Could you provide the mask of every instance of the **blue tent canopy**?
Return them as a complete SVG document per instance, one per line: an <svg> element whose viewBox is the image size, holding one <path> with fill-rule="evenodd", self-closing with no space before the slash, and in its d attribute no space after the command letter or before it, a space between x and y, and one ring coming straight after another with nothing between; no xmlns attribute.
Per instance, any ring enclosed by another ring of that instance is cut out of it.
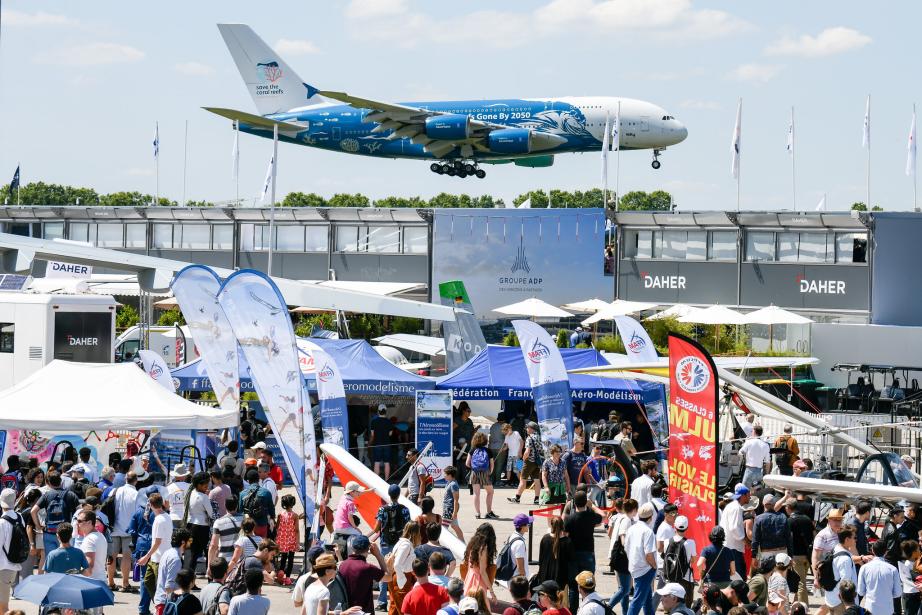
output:
<svg viewBox="0 0 922 615"><path fill-rule="evenodd" d="M528 400L533 397L526 368L520 348L490 345L456 371L438 379L436 388L452 390L454 398L466 400ZM579 374L569 374L572 400L579 401L625 403L647 403L662 399L663 389L661 385L648 382L608 378ZM567 370L610 365L602 355L594 349L560 349Z"/></svg>
<svg viewBox="0 0 922 615"><path fill-rule="evenodd" d="M433 381L405 371L387 361L366 340L346 340L311 338L310 340L329 354L340 368L346 394L362 394L392 396L414 396L417 389L426 390L433 388ZM198 359L170 371L178 391L211 391L211 385L202 360ZM241 391L255 391L249 375L249 368L244 357L240 354ZM309 391L316 391L316 381L313 373L303 374ZM303 349L299 349L302 357L302 369L307 363L308 369L313 370L308 355Z"/></svg>

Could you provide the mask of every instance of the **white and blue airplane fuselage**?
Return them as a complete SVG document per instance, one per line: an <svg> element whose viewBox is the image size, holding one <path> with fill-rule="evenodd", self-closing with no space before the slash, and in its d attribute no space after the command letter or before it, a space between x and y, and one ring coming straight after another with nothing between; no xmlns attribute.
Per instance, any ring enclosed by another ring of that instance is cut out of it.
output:
<svg viewBox="0 0 922 615"><path fill-rule="evenodd" d="M239 130L272 139L275 128L281 141L334 151L370 156L429 160L433 171L457 176L485 176L478 163L514 163L521 166L542 167L551 165L555 154L601 151L606 125L621 150L653 149L653 168L659 168L658 155L666 147L682 142L687 136L687 129L662 107L640 100L612 97L576 97L392 103L361 98L343 92L322 91L302 81L292 69L247 26L240 24L220 24L219 29L259 111L259 115L223 108L206 109L238 122Z"/></svg>

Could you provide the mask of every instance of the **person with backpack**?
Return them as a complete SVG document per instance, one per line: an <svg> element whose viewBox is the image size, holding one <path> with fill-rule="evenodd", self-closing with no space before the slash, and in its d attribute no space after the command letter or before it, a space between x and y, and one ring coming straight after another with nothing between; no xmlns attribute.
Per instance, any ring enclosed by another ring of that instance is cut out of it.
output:
<svg viewBox="0 0 922 615"><path fill-rule="evenodd" d="M376 515L376 524L370 536L371 540L379 539L381 556L387 557L400 539L405 526L411 521L411 515L409 509L398 501L401 493L399 485L390 485L388 491L390 502L381 506ZM378 610L382 610L386 608L388 592L386 581L381 581L379 585Z"/></svg>
<svg viewBox="0 0 922 615"><path fill-rule="evenodd" d="M490 519L499 519L492 510L493 497L494 495L493 478L495 460L492 452L488 447L488 436L479 430L473 437L471 454L466 458L466 465L472 471L470 480L473 487L475 515L477 519L481 518L481 506L480 495L482 487L486 492L486 504L487 510L485 518Z"/></svg>
<svg viewBox="0 0 922 615"><path fill-rule="evenodd" d="M150 506L135 510L127 529L127 533L130 537L133 548L132 556L136 563L149 551L152 543L152 533L154 518L154 513ZM151 594L147 591L144 583L139 584L140 596L138 611L142 615L148 613L151 598ZM140 569L139 580L143 579L145 566L137 565Z"/></svg>
<svg viewBox="0 0 922 615"><path fill-rule="evenodd" d="M828 554L832 553L839 543L837 534L842 529L844 516L840 509L831 509L827 515L827 525L815 535L812 546L811 565L814 580L813 585L815 590L821 590L819 567ZM820 609L817 615L824 615L829 612L825 604L821 604ZM881 540L885 539L887 529L886 525ZM893 519L893 510L891 510L891 519ZM898 512L902 513L901 507Z"/></svg>
<svg viewBox="0 0 922 615"><path fill-rule="evenodd" d="M789 423L784 425L783 431L784 433L778 436L773 445L775 466L777 467L780 474L788 476L793 475L793 464L800 459L799 454L799 446L797 441L792 434L793 426Z"/></svg>
<svg viewBox="0 0 922 615"><path fill-rule="evenodd" d="M818 565L816 578L820 586L824 591L824 604L827 610L835 615L842 612L841 599L839 593L839 583L845 579L857 584L857 572L851 554L855 547L854 529L845 526L837 532L837 543L832 552L825 555Z"/></svg>
<svg viewBox="0 0 922 615"><path fill-rule="evenodd" d="M271 494L258 484L258 471L254 468L249 468L246 473L246 479L249 484L247 488L239 494L239 509L256 523L254 533L262 538L268 538L270 522L274 515L274 507Z"/></svg>
<svg viewBox="0 0 922 615"><path fill-rule="evenodd" d="M203 613L201 601L197 597L190 592L195 579L195 574L192 570L186 569L181 569L175 576L176 587L171 595L167 600L162 611L163 615L200 615Z"/></svg>
<svg viewBox="0 0 922 615"><path fill-rule="evenodd" d="M627 612L632 583L632 578L628 569L628 562L624 543L626 534L634 522L638 507L636 500L629 498L615 499L612 504L618 512L610 518L608 526L610 538L609 555L609 566L616 574L618 578L618 591L612 595L609 601L609 606L613 608L620 602L622 615Z"/></svg>
<svg viewBox="0 0 922 615"><path fill-rule="evenodd" d="M170 548L161 556L157 572L156 585L153 603L156 609L156 615L163 615L165 610L165 604L170 593L177 588L176 577L182 566L182 555L191 543L192 536L185 528L178 528L173 530L170 541Z"/></svg>
<svg viewBox="0 0 922 615"><path fill-rule="evenodd" d="M664 563L663 568L664 577L668 583L677 583L685 589L685 605L690 607L695 586L694 575L692 566L697 554L697 546L694 540L686 537L689 522L687 517L679 515L674 519L673 526L675 533L667 543L663 556Z"/></svg>
<svg viewBox="0 0 922 615"><path fill-rule="evenodd" d="M578 589L579 599L579 607L575 615L614 615L613 609L607 605L596 591L596 581L593 573L588 571L582 571L576 577L576 584Z"/></svg>
<svg viewBox="0 0 922 615"><path fill-rule="evenodd" d="M529 421L526 426L527 433L522 454L523 466L519 476L519 484L515 496L507 499L511 502L518 504L530 481L533 485L534 495L533 505L537 505L539 501L539 495L541 487L541 469L544 462L543 448L538 433L539 426L535 421Z"/></svg>
<svg viewBox="0 0 922 615"><path fill-rule="evenodd" d="M4 488L0 493L0 510L3 514L0 518L0 612L6 613L9 607L10 596L22 564L27 558L29 554L29 542L22 516L15 512L14 508L17 495L15 490L11 488Z"/></svg>
<svg viewBox="0 0 922 615"><path fill-rule="evenodd" d="M508 581L515 576L523 576L530 579L528 563L527 545L525 537L535 519L523 513L518 513L513 520L513 530L497 557L497 563L496 578L503 581Z"/></svg>
<svg viewBox="0 0 922 615"><path fill-rule="evenodd" d="M50 472L47 477L49 490L44 493L31 509L31 515L37 531L43 531L44 550L46 554L58 547L58 543L55 533L58 525L70 520L81 503L74 493L62 489L60 473ZM41 510L45 510L44 521L39 520Z"/></svg>
<svg viewBox="0 0 922 615"><path fill-rule="evenodd" d="M225 609L229 608L229 604L231 597L224 586L225 578L228 572L228 561L223 557L217 557L209 560L208 571L209 583L204 586L198 596L202 609L203 615L221 615L221 604L225 604Z"/></svg>

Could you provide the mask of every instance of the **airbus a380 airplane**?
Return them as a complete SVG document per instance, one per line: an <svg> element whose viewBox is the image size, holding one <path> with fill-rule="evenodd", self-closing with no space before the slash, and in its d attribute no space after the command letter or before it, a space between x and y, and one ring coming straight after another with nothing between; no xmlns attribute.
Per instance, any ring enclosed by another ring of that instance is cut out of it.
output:
<svg viewBox="0 0 922 615"><path fill-rule="evenodd" d="M272 139L273 127L278 125L279 140L330 150L370 156L429 160L432 172L461 177L486 175L478 163L511 163L529 167L551 167L555 154L600 151L607 117L614 121L620 103L621 132L619 143L622 150L653 149L652 168L660 168L659 154L668 146L682 142L687 136L687 128L658 105L633 99L609 97L579 97L392 103L362 98L342 92L324 91L304 82L249 26L240 24L218 24L219 29L258 109L259 115L236 110L210 107L206 110L239 122L239 130Z"/></svg>

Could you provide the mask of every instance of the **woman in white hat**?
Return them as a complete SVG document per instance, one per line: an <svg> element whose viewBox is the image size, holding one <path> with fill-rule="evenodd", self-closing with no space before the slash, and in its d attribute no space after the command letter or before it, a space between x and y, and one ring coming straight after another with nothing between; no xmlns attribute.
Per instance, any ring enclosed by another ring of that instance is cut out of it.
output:
<svg viewBox="0 0 922 615"><path fill-rule="evenodd" d="M334 530L334 543L339 544L342 558L347 557L347 545L351 536L363 534L358 528L359 523L358 510L354 499L370 490L362 490L361 486L355 481L348 481L345 486L343 495L339 502L334 514L333 526Z"/></svg>
<svg viewBox="0 0 922 615"><path fill-rule="evenodd" d="M787 577L792 560L789 554L785 552L775 554L775 567L774 571L769 579L767 592L771 595L775 595L779 598L778 611L786 615L788 613L789 597L789 587Z"/></svg>

